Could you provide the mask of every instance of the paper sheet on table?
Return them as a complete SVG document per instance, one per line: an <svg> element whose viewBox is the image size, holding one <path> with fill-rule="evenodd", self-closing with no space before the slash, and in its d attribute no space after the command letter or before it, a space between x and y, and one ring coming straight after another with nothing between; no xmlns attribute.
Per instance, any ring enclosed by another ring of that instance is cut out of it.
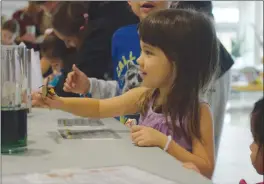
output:
<svg viewBox="0 0 264 184"><path fill-rule="evenodd" d="M4 184L14 184L18 183L29 184L35 183L33 184L84 184L82 183L89 184L181 184L160 177L156 175L150 173L130 166L120 166L116 167L110 167L95 169L74 169L54 170L48 173L41 174L37 173L36 174L20 175L15 175L5 176L4 174L2 180Z"/></svg>
<svg viewBox="0 0 264 184"><path fill-rule="evenodd" d="M42 71L41 73L40 57L39 52L34 52L33 48L32 50L31 48L31 86L32 91L34 91L38 90L38 88L43 84Z"/></svg>

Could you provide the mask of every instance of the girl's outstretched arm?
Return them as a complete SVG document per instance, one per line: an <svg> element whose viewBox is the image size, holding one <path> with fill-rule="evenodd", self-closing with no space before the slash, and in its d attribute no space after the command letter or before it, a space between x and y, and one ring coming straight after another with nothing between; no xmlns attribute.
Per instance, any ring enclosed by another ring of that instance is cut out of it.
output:
<svg viewBox="0 0 264 184"><path fill-rule="evenodd" d="M139 110L138 102L142 97L146 91L148 89L143 87L137 87L139 88L134 88L120 96L115 97L107 99L102 99L102 100L90 98L72 98L56 97L52 99L47 98L45 99L46 103L52 107L56 106L55 107L64 111L69 112L76 115L85 117L98 118L116 117L118 116L137 113ZM58 105L52 105L53 101L57 101Z"/></svg>

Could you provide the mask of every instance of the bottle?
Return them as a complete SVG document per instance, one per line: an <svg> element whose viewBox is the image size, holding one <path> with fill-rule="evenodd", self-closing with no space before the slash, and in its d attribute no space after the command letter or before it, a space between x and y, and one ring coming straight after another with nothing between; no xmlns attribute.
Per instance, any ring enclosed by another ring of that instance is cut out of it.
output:
<svg viewBox="0 0 264 184"><path fill-rule="evenodd" d="M23 46L5 46L1 45L1 88L2 86L1 95L1 154L10 154L19 153L23 152L27 150L27 115L31 102L29 98L30 87L29 83L30 71L30 66L31 62L27 59L26 54L26 48Z"/></svg>

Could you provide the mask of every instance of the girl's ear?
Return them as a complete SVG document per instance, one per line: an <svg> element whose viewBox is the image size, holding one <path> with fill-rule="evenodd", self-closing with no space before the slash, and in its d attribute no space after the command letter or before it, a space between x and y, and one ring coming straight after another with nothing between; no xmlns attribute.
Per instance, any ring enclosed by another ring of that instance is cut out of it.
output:
<svg viewBox="0 0 264 184"><path fill-rule="evenodd" d="M173 81L172 82L172 84L175 80L177 76L177 69L176 64L173 60L171 63L172 68L171 66L172 70L171 68L171 73L169 75L169 80ZM174 85L173 83L172 86Z"/></svg>
<svg viewBox="0 0 264 184"><path fill-rule="evenodd" d="M174 61L172 61L172 69L173 79L175 79L177 74L177 69L176 62Z"/></svg>
<svg viewBox="0 0 264 184"><path fill-rule="evenodd" d="M127 1L130 6L131 6L131 1Z"/></svg>

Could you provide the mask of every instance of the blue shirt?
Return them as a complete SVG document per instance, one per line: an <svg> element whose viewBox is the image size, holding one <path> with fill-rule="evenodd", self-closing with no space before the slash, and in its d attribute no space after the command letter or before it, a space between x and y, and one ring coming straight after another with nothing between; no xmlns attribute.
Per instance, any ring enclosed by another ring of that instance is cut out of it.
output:
<svg viewBox="0 0 264 184"><path fill-rule="evenodd" d="M122 94L131 89L139 86L142 80L140 76L138 71L139 67L136 61L140 55L141 50L140 47L140 42L138 33L137 28L137 24L133 24L128 26L122 27L115 32L112 38L112 58L114 70L114 80L118 81L120 92L119 90L119 95ZM139 119L139 115L130 115L128 116L120 117L119 120L124 124L128 118L133 119Z"/></svg>
<svg viewBox="0 0 264 184"><path fill-rule="evenodd" d="M55 75L51 81L49 82L49 86L54 87L56 87L62 75L62 73Z"/></svg>

